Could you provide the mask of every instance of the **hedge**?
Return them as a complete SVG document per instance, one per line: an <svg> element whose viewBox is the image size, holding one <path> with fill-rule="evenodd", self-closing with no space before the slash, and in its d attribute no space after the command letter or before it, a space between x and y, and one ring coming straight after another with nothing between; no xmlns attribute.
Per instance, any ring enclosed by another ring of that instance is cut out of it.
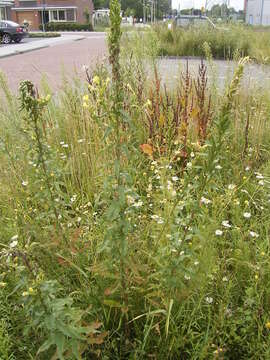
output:
<svg viewBox="0 0 270 360"><path fill-rule="evenodd" d="M29 32L28 36L30 37L28 38L50 38L61 37L61 34L60 33L44 32L46 33L42 32Z"/></svg>
<svg viewBox="0 0 270 360"><path fill-rule="evenodd" d="M93 31L93 27L92 24L82 24L74 22L50 22L45 25L45 30L48 31ZM43 27L41 24L40 27L41 31L43 28Z"/></svg>

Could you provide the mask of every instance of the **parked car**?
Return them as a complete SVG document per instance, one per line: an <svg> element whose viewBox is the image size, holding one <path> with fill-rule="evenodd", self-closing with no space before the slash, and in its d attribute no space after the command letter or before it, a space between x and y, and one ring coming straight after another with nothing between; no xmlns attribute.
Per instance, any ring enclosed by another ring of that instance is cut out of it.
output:
<svg viewBox="0 0 270 360"><path fill-rule="evenodd" d="M13 41L16 43L20 43L22 39L28 35L28 33L27 29L12 21L0 20L0 38L2 43L5 44L9 44Z"/></svg>

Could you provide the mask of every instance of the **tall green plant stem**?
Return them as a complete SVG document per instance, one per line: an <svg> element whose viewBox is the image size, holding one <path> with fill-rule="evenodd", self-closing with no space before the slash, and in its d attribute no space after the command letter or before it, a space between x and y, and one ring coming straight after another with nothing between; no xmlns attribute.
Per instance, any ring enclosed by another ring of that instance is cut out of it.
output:
<svg viewBox="0 0 270 360"><path fill-rule="evenodd" d="M121 209L117 220L116 231L117 242L119 241L117 246L120 257L120 262L121 292L122 300L126 311L128 308L128 301L127 286L125 266L126 244L126 235L124 230L125 222L124 206L122 197L123 187L124 185L121 178L121 150L122 146L121 141L121 130L122 124L121 117L123 93L120 64L120 44L122 32L121 29L121 8L118 0L111 0L110 5L110 18L111 26L108 40L109 52L109 60L112 67L113 97L114 102L112 115L114 124L116 153L115 174L117 184L116 197ZM128 332L128 323L125 316L125 331Z"/></svg>

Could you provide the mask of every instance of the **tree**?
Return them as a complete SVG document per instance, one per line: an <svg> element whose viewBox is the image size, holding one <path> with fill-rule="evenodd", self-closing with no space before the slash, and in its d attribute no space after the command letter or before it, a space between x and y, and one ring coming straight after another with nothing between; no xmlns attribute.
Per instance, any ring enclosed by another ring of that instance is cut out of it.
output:
<svg viewBox="0 0 270 360"><path fill-rule="evenodd" d="M93 0L94 9L109 8L109 6L110 0Z"/></svg>
<svg viewBox="0 0 270 360"><path fill-rule="evenodd" d="M220 18L221 16L221 8L219 4L215 4L217 5L213 5L211 9L211 11L212 17L216 18Z"/></svg>
<svg viewBox="0 0 270 360"><path fill-rule="evenodd" d="M151 5L153 1L155 1L156 9L156 10L155 14L157 18L162 18L166 15L171 13L171 0L121 0L121 9L124 13L127 16L131 14L132 14L137 18L143 18L144 8L144 4L148 11L149 13L150 11ZM93 0L95 10L96 9L105 8L109 8L109 0Z"/></svg>

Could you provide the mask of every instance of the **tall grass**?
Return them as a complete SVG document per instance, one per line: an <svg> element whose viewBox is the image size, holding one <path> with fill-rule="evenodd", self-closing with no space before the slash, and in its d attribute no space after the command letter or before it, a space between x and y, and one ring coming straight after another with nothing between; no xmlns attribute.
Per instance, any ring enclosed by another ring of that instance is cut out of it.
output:
<svg viewBox="0 0 270 360"><path fill-rule="evenodd" d="M171 31L164 26L159 26L155 27L155 32L157 33L160 43L159 54L165 56L205 56L204 49L204 43L208 43L214 58L219 59L233 59L236 54L242 56L248 56L255 61L261 63L269 63L270 59L270 49L269 31L265 30L259 31L255 29L242 26L235 26L231 25L224 29L220 28L215 29L209 28L192 28L186 29L174 27Z"/></svg>
<svg viewBox="0 0 270 360"><path fill-rule="evenodd" d="M157 69L154 81L148 82L144 64L134 49L133 54L124 54L112 80L106 69L101 66L87 76L84 84L66 83L61 93L51 97L49 88L35 92L27 92L19 99L12 97L2 78L0 125L0 284L1 290L0 355L5 359L168 359L269 359L270 304L269 299L269 192L270 182L269 91L259 93L247 92L241 85L244 62L240 63L230 84L224 93L213 92L207 81L208 71L202 63L196 78L187 71L180 75L177 92L169 91L162 86ZM149 56L154 60L154 41ZM110 56L118 56L117 47ZM42 153L37 141L41 142Z"/></svg>

